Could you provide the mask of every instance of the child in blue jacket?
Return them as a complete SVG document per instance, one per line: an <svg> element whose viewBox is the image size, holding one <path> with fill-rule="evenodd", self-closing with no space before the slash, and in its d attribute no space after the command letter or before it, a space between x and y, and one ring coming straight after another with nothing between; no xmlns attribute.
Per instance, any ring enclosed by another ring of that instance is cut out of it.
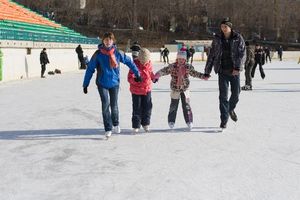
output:
<svg viewBox="0 0 300 200"><path fill-rule="evenodd" d="M115 133L120 133L121 131L119 123L118 97L120 78L120 62L121 62L128 66L133 72L135 76L135 80L138 82L141 82L140 74L136 66L131 59L122 52L118 51L118 50L114 44L115 40L114 33L108 32L103 35L102 39L102 43L92 57L90 61L84 77L83 88L84 93L87 94L89 84L95 70L97 70L96 84L99 92L102 104L102 113L105 131L105 136L110 138L112 131Z"/></svg>

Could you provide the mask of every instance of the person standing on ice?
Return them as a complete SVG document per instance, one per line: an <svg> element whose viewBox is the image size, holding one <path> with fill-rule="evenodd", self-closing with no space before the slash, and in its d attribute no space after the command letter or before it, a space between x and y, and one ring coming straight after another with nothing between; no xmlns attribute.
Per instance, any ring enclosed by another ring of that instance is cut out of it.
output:
<svg viewBox="0 0 300 200"><path fill-rule="evenodd" d="M254 63L254 52L252 48L250 46L248 41L245 42L246 48L246 54L245 69L245 86L241 87L242 90L252 90L252 80L251 73Z"/></svg>
<svg viewBox="0 0 300 200"><path fill-rule="evenodd" d="M115 39L114 34L109 32L103 34L102 40L102 44L97 47L99 48L93 55L86 70L83 83L83 91L86 95L88 92L88 87L91 79L96 69L97 71L96 84L99 92L102 104L102 111L103 121L105 132L106 137L110 137L113 129L113 133L120 133L121 131L119 124L118 96L120 80L120 62L121 62L128 66L133 72L135 76L135 80L138 82L142 82L140 74L136 66L129 57L122 52L118 51L114 43ZM109 106L112 110L110 112Z"/></svg>
<svg viewBox="0 0 300 200"><path fill-rule="evenodd" d="M189 129L192 130L193 126L193 118L192 111L190 103L190 98L189 87L190 83L189 76L191 76L202 79L204 78L204 74L196 71L193 66L187 63L187 56L186 51L178 51L176 62L169 65L163 68L156 73L154 78L154 82L157 82L160 77L171 74L171 84L170 82L171 90L171 102L169 110L168 119L168 124L171 129L173 129L175 125L176 118L178 107L179 102L181 98L182 104L182 108L184 116L185 121Z"/></svg>
<svg viewBox="0 0 300 200"><path fill-rule="evenodd" d="M255 47L254 56L255 54L255 62L251 72L251 76L253 79L255 75L255 71L258 64L259 65L259 69L261 77L263 80L265 77L265 75L263 67L265 56L262 54L264 54L262 48L257 44Z"/></svg>
<svg viewBox="0 0 300 200"><path fill-rule="evenodd" d="M139 52L141 48L141 47L138 41L135 41L131 47L130 48L132 52L132 56L133 60L137 59Z"/></svg>
<svg viewBox="0 0 300 200"><path fill-rule="evenodd" d="M143 129L147 132L149 132L150 118L151 120L152 104L151 92L152 88L152 80L154 79L153 68L150 58L150 51L145 48L141 48L138 57L134 61L139 70L141 77L143 81L141 82L135 82L135 76L132 70L129 71L128 76L128 81L130 85L130 91L132 94L132 123L133 133L137 133L142 125Z"/></svg>
<svg viewBox="0 0 300 200"><path fill-rule="evenodd" d="M46 52L46 48L43 48L43 49L40 54L40 58L41 70L41 78L45 78L44 74L46 70L46 66L49 62L50 64L47 53Z"/></svg>
<svg viewBox="0 0 300 200"><path fill-rule="evenodd" d="M234 110L239 100L240 88L240 72L243 68L243 62L245 54L245 43L243 37L238 33L232 29L233 25L228 18L222 21L220 27L221 29L220 33L216 34L214 40L213 38L212 47L207 60L205 68L205 78L207 81L214 65L214 71L218 74L219 96L219 107L221 115L220 116L221 120L220 127L222 129L226 128L229 116L235 123L238 119L236 114ZM228 94L229 84L231 88L231 96L228 102Z"/></svg>

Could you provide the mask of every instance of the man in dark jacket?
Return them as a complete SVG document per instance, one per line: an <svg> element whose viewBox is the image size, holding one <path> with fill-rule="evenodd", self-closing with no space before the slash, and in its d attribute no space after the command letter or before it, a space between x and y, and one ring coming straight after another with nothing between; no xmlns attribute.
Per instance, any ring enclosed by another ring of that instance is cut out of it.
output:
<svg viewBox="0 0 300 200"><path fill-rule="evenodd" d="M245 86L242 87L242 90L252 90L252 80L251 73L254 63L254 51L250 46L248 41L245 42L246 48L246 56L247 54L245 65Z"/></svg>
<svg viewBox="0 0 300 200"><path fill-rule="evenodd" d="M220 114L221 121L220 128L226 128L229 116L233 121L237 122L237 116L234 110L239 100L240 88L240 71L242 71L245 53L245 45L243 37L238 33L232 30L232 23L228 20L230 19L226 19L221 22L221 32L215 35L215 37L212 43L212 47L205 67L205 77L206 81L210 76L211 72L214 65L214 71L218 74L219 96L219 107L221 115ZM228 102L228 95L229 83L231 87L231 96Z"/></svg>
<svg viewBox="0 0 300 200"><path fill-rule="evenodd" d="M46 69L46 64L50 63L46 52L46 48L43 48L43 49L40 54L40 58L41 70L41 78L45 78L44 74Z"/></svg>
<svg viewBox="0 0 300 200"><path fill-rule="evenodd" d="M190 49L189 48L191 62L190 62L192 65L193 61L193 57L195 53L195 49L192 45Z"/></svg>
<svg viewBox="0 0 300 200"><path fill-rule="evenodd" d="M271 52L269 47L265 47L264 52L265 50L265 60L267 64L268 62L268 58L271 64Z"/></svg>
<svg viewBox="0 0 300 200"><path fill-rule="evenodd" d="M133 60L137 59L137 58L139 54L139 50L140 52L141 47L138 41L135 41L131 47L130 48L132 52L132 56Z"/></svg>
<svg viewBox="0 0 300 200"><path fill-rule="evenodd" d="M167 47L165 47L163 51L162 50L164 64L167 64L165 63L169 64L169 60L168 55L169 55L169 51Z"/></svg>
<svg viewBox="0 0 300 200"><path fill-rule="evenodd" d="M259 69L262 80L263 79L265 78L265 74L262 65L263 67L263 62L265 58L262 48L258 45L256 45L255 48L254 54L255 58L255 62L251 72L251 77L254 78L255 72L257 65L259 65Z"/></svg>
<svg viewBox="0 0 300 200"><path fill-rule="evenodd" d="M78 59L80 63L80 69L86 69L86 65L84 60L83 51L81 45L78 45L76 49L75 50L78 56Z"/></svg>

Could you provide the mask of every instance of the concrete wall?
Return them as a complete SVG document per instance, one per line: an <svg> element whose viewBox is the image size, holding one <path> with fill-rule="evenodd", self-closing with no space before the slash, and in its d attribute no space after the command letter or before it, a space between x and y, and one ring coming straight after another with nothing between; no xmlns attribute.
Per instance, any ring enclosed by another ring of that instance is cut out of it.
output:
<svg viewBox="0 0 300 200"><path fill-rule="evenodd" d="M18 48L0 47L2 54L2 81L16 80L26 78L39 77L41 68L39 61L39 55L42 48L31 48L31 54L27 55L27 47ZM47 48L47 53L49 58L50 64L47 65L46 70L46 76L48 71L54 71L56 68L61 70L63 74L65 72L75 71L79 70L79 65L77 55L74 48L78 45L73 44L73 46L67 48L65 47L52 47ZM296 52L283 52L283 60L295 60L295 62L298 62L300 51ZM83 46L84 55L88 55L90 59L97 47L97 45L91 46L85 46L81 45ZM206 55L198 51L194 56L194 61L199 61L206 60ZM154 52L151 54L151 58L154 63L160 61L160 56L159 52ZM170 52L169 58L170 62L174 62L176 58L176 52ZM275 53L272 59L277 59L277 54ZM127 53L128 56L131 56L131 53Z"/></svg>
<svg viewBox="0 0 300 200"><path fill-rule="evenodd" d="M39 57L40 55L41 49L31 49L31 53L29 56L27 53L27 48L1 48L2 54L2 81L15 80L25 78L39 77L40 75L41 69ZM59 69L63 72L76 71L79 67L77 55L74 49L47 49L46 53L47 52L50 63L46 67L46 73L49 71L54 71L55 69ZM89 55L89 58L93 54L96 48L91 49L83 49L85 55Z"/></svg>

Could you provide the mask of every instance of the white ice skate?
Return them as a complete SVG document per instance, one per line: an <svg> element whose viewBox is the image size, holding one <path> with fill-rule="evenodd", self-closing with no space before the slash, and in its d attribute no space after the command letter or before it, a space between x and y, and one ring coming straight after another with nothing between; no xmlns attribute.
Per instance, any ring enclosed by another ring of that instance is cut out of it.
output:
<svg viewBox="0 0 300 200"><path fill-rule="evenodd" d="M143 125L143 128L145 132L149 132L150 130L149 125L145 125L144 127Z"/></svg>
<svg viewBox="0 0 300 200"><path fill-rule="evenodd" d="M194 123L190 122L188 124L187 122L188 129L191 131L193 128L193 124Z"/></svg>
<svg viewBox="0 0 300 200"><path fill-rule="evenodd" d="M119 125L117 126L113 126L113 132L117 134L121 133L121 129Z"/></svg>
<svg viewBox="0 0 300 200"><path fill-rule="evenodd" d="M173 129L175 125L175 123L173 122L169 122L168 124L171 130L172 129Z"/></svg>
<svg viewBox="0 0 300 200"><path fill-rule="evenodd" d="M112 134L112 131L106 131L105 134L105 136L108 140L109 136L110 138Z"/></svg>
<svg viewBox="0 0 300 200"><path fill-rule="evenodd" d="M133 128L133 134L137 134L139 132L139 128Z"/></svg>

